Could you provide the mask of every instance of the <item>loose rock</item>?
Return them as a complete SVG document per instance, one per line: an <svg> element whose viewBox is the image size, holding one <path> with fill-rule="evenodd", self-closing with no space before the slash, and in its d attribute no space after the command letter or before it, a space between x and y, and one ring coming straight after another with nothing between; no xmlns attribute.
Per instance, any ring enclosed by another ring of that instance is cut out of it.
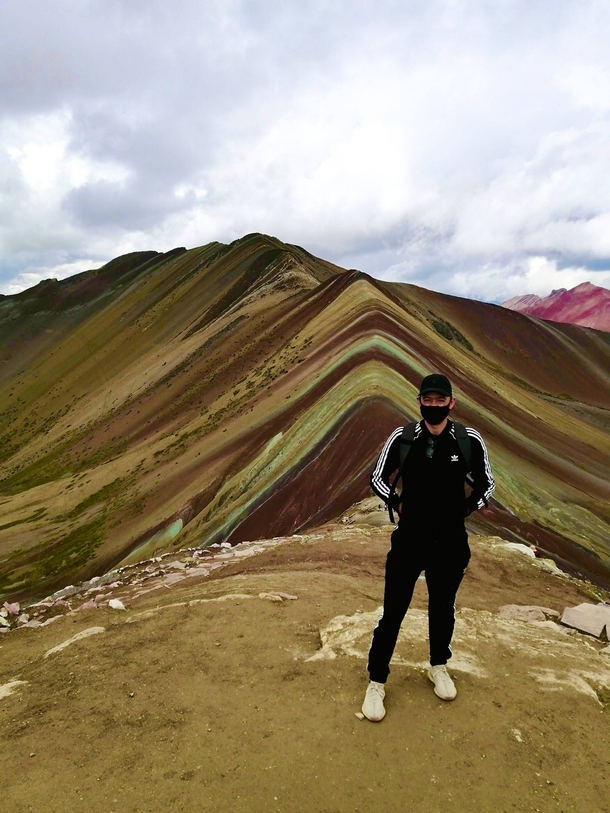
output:
<svg viewBox="0 0 610 813"><path fill-rule="evenodd" d="M27 683L26 681L16 679L0 686L0 699L10 696L18 686Z"/></svg>
<svg viewBox="0 0 610 813"><path fill-rule="evenodd" d="M519 543L509 542L503 542L499 543L499 547L502 547L508 550L510 550L528 557L529 558L536 559L535 551L527 545Z"/></svg>
<svg viewBox="0 0 610 813"><path fill-rule="evenodd" d="M62 650L73 643L95 634L106 632L104 627L91 627L80 632L73 636L69 639L47 651L44 655L45 658Z"/></svg>
<svg viewBox="0 0 610 813"><path fill-rule="evenodd" d="M535 605L524 605L508 604L500 607L498 613L500 617L528 622L539 621L544 622L548 616L559 618L560 613L552 609Z"/></svg>
<svg viewBox="0 0 610 813"><path fill-rule="evenodd" d="M565 609L561 618L561 623L578 630L595 636L601 638L605 628L607 637L610 638L610 606L603 604L594 605L592 604L584 603L574 607Z"/></svg>

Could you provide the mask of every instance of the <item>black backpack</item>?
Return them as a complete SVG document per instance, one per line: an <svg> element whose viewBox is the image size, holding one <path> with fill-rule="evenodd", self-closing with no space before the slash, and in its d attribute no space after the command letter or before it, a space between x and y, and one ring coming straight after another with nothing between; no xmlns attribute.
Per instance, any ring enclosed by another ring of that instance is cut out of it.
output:
<svg viewBox="0 0 610 813"><path fill-rule="evenodd" d="M415 429L418 423L417 420L404 425L400 438L399 455L399 467L395 478L390 488L390 493L388 501L388 505L390 520L394 524L394 517L391 504L397 482L401 476L404 468L404 464L411 447L414 437ZM466 478L471 485L472 479L470 474L472 462L472 454L471 441L464 425L453 420L456 439L466 465L467 473Z"/></svg>

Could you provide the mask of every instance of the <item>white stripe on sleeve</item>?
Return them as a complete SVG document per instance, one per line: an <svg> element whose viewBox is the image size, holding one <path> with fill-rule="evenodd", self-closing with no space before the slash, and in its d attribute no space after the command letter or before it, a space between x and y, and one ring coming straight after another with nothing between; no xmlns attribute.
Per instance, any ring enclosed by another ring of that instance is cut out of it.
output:
<svg viewBox="0 0 610 813"><path fill-rule="evenodd" d="M478 440L482 448L483 452L485 472L489 484L487 489L484 493L485 498L489 499L495 488L495 482L492 473L486 447L482 437L476 430L470 427L466 427L468 435ZM478 507L482 507L485 504L480 500L481 505Z"/></svg>
<svg viewBox="0 0 610 813"><path fill-rule="evenodd" d="M386 442L379 456L378 461L372 475L372 483L378 488L379 492L389 498L390 494L390 489L381 478L381 474L389 452L389 450L394 440L402 433L403 427L401 426L394 430Z"/></svg>

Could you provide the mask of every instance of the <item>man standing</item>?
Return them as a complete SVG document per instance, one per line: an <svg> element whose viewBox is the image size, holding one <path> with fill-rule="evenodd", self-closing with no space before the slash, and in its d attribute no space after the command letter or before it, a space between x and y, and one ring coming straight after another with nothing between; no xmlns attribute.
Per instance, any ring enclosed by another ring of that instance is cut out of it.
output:
<svg viewBox="0 0 610 813"><path fill-rule="evenodd" d="M383 447L370 478L371 489L392 509L398 512L399 520L391 536L391 546L386 559L383 610L372 637L367 666L370 678L361 712L370 720L379 721L386 715L383 701L390 662L402 622L409 606L417 578L424 570L429 596L428 611L430 651L429 679L434 683L434 692L445 701L456 697L456 688L445 666L452 654L450 644L455 624L455 598L470 558L470 552L464 519L473 511L486 506L495 486L485 445L480 433L469 427L464 428L447 417L455 404L450 381L443 374L431 374L422 380L417 401L423 419L412 427L412 442L406 444L402 426L394 430ZM390 489L390 478L400 467L400 443L409 448L402 469L402 493L400 497ZM467 474L473 491L467 499L464 485Z"/></svg>

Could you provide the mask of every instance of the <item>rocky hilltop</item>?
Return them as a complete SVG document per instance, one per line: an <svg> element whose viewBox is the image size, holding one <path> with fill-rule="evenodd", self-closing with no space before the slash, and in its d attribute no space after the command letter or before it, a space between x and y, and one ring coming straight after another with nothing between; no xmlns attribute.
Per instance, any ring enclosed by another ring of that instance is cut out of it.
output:
<svg viewBox="0 0 610 813"><path fill-rule="evenodd" d="M438 699L424 671L428 656L425 582L419 581L400 634L387 683L386 717L378 724L359 717L368 677L365 658L382 605L384 565L392 526L375 498L351 506L334 521L291 535L175 552L126 567L86 584L76 584L23 611L32 618L0 636L1 791L5 809L18 813L86 808L91 813L114 811L242 811L246 813L344 811L439 811L610 811L607 772L610 749L610 649L604 632L588 635L563 622L566 608L585 605L610 610L610 593L566 574L525 545L471 532L472 557L459 593L450 667L459 693L450 704Z"/></svg>
<svg viewBox="0 0 610 813"><path fill-rule="evenodd" d="M303 533L333 519L370 494L369 476L382 444L393 429L419 416L415 398L421 377L432 370L447 373L458 397L454 418L478 429L486 440L497 486L491 507L469 519L470 531L536 547L562 569L610 585L610 497L609 474L610 344L605 333L573 325L545 322L502 307L436 293L409 284L381 282L362 272L343 269L272 237L253 233L228 245L213 243L190 250L135 253L62 281L49 280L0 303L0 601L30 603L59 589L172 551Z"/></svg>

